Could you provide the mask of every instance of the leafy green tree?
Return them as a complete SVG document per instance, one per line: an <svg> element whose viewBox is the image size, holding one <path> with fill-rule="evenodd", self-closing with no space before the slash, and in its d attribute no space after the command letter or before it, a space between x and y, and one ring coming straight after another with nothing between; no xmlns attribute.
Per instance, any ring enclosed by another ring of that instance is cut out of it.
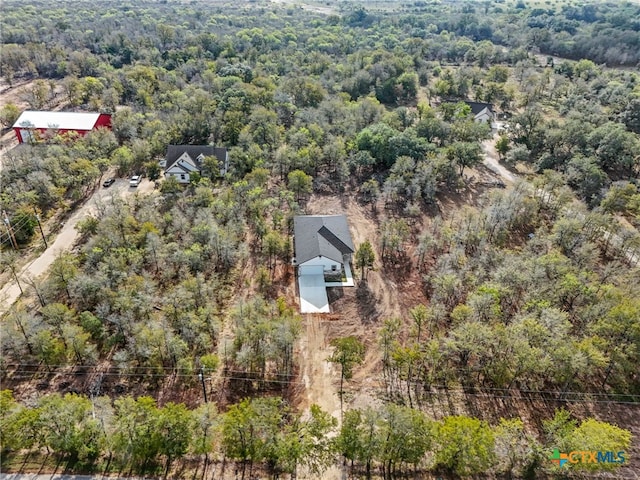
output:
<svg viewBox="0 0 640 480"><path fill-rule="evenodd" d="M498 461L498 469L505 472L509 477L513 476L522 477L532 472L537 463L540 446L536 439L526 433L523 422L519 419L506 419L502 418L495 430L495 450Z"/></svg>
<svg viewBox="0 0 640 480"><path fill-rule="evenodd" d="M135 400L130 397L124 397L114 401L115 411L115 427L112 440L114 452L124 466L129 465L137 471L143 473L155 464L160 451L160 441L157 428L158 420L158 411L155 401L149 397L140 397Z"/></svg>
<svg viewBox="0 0 640 480"><path fill-rule="evenodd" d="M112 162L117 166L118 170L118 174L122 176L129 174L132 170L134 166L135 159L133 154L130 148L126 145L118 148L113 152L112 158Z"/></svg>
<svg viewBox="0 0 640 480"><path fill-rule="evenodd" d="M450 416L439 422L434 431L435 456L434 463L436 467L462 476L478 474L485 472L494 465L495 461L494 447L495 443L495 435L489 425L477 419L463 416Z"/></svg>
<svg viewBox="0 0 640 480"><path fill-rule="evenodd" d="M432 441L431 424L422 412L408 407L389 404L384 408L381 420L379 433L380 443L378 452L380 460L387 477L392 477L397 474L397 467L406 464L413 465L415 471L429 449Z"/></svg>
<svg viewBox="0 0 640 480"><path fill-rule="evenodd" d="M24 408L14 399L12 391L7 389L0 390L0 452L4 453L12 450L16 450L22 448L21 434L18 420Z"/></svg>
<svg viewBox="0 0 640 480"><path fill-rule="evenodd" d="M287 240L282 234L274 230L270 230L264 237L263 244L264 253L267 255L269 268L272 274L276 266L278 258L283 258L287 256L289 250Z"/></svg>
<svg viewBox="0 0 640 480"><path fill-rule="evenodd" d="M433 309L420 304L410 310L409 313L414 323L415 327L415 332L416 342L419 344L421 341L421 336L423 329L428 322L432 321L434 316Z"/></svg>
<svg viewBox="0 0 640 480"><path fill-rule="evenodd" d="M399 134L395 129L383 123L377 123L360 131L356 138L356 144L359 150L364 151L368 151L375 160L378 166L386 167L391 166L397 157L396 153L392 148L390 142L391 138Z"/></svg>
<svg viewBox="0 0 640 480"><path fill-rule="evenodd" d="M312 190L312 177L304 172L300 170L294 170L288 174L288 185L290 190L294 192L298 201L299 201L302 196L310 194Z"/></svg>
<svg viewBox="0 0 640 480"><path fill-rule="evenodd" d="M58 291L64 291L69 299L72 297L69 289L70 284L79 272L76 257L70 253L60 253L51 266L49 272L50 278L53 285Z"/></svg>
<svg viewBox="0 0 640 480"><path fill-rule="evenodd" d="M508 67L501 65L492 65L487 73L487 80L492 82L505 83L508 79L509 75L509 71Z"/></svg>
<svg viewBox="0 0 640 480"><path fill-rule="evenodd" d="M603 189L608 182L608 178L604 171L600 169L596 162L593 158L577 156L568 163L566 176L568 184L577 190L581 197L591 206L595 206L600 202Z"/></svg>
<svg viewBox="0 0 640 480"><path fill-rule="evenodd" d="M508 136L502 135L496 142L495 147L501 161L503 161L508 153L511 149L511 148Z"/></svg>
<svg viewBox="0 0 640 480"><path fill-rule="evenodd" d="M361 244L356 253L356 266L361 268L361 277L366 280L365 273L365 268L369 269L373 268L374 263L375 259L375 254L371 245L369 241L365 241L365 242Z"/></svg>
<svg viewBox="0 0 640 480"><path fill-rule="evenodd" d="M39 403L39 416L45 445L62 456L68 456L69 460L94 461L100 455L104 441L104 434L98 422L92 414L92 405L90 399L73 394L67 394L63 397L56 394L43 397Z"/></svg>
<svg viewBox="0 0 640 480"><path fill-rule="evenodd" d="M205 465L208 463L209 455L213 450L216 431L220 418L215 403L210 402L199 405L199 407L192 411L193 421L193 430L191 436L191 451L198 455L205 454Z"/></svg>
<svg viewBox="0 0 640 480"><path fill-rule="evenodd" d="M576 428L577 424L568 411L564 409L560 409L555 411L553 418L542 422L545 435L546 444L563 451L570 451L568 441L571 435Z"/></svg>
<svg viewBox="0 0 640 480"><path fill-rule="evenodd" d="M49 370L52 366L57 366L63 363L65 357L66 349L63 342L59 339L53 336L49 330L40 330L33 338L31 342L36 357L46 365Z"/></svg>
<svg viewBox="0 0 640 480"><path fill-rule="evenodd" d="M375 206L380 195L380 187L378 181L374 179L370 179L363 183L360 189L363 196L365 202L371 203L373 209L375 212Z"/></svg>
<svg viewBox="0 0 640 480"><path fill-rule="evenodd" d="M248 127L250 129L253 140L259 146L267 151L274 151L278 146L280 139L280 129L277 124L277 116L275 112L263 107L258 107L252 112Z"/></svg>
<svg viewBox="0 0 640 480"><path fill-rule="evenodd" d="M271 455L269 451L273 448L285 413L283 401L277 398L258 398L252 400L246 399L237 404L231 406L223 416L221 424L221 446L226 457L242 462L242 478L244 478L247 464L249 464L249 476L251 477L254 463L259 462Z"/></svg>
<svg viewBox="0 0 640 480"><path fill-rule="evenodd" d="M174 195L178 193L182 190L182 186L177 179L172 175L167 178L161 183L160 188L160 192L163 194L172 194Z"/></svg>
<svg viewBox="0 0 640 480"><path fill-rule="evenodd" d="M158 437L158 454L165 456L165 479L167 475L173 460L181 457L186 454L192 438L193 424L193 416L192 412L188 410L184 404L175 404L170 402L158 411L155 428L155 433Z"/></svg>
<svg viewBox="0 0 640 480"><path fill-rule="evenodd" d="M2 124L4 128L8 128L12 126L16 121L20 115L20 111L18 107L13 103L9 102L3 106L0 110L0 124Z"/></svg>
<svg viewBox="0 0 640 480"><path fill-rule="evenodd" d="M18 245L24 245L30 242L36 230L38 222L32 209L25 205L18 208L11 218L11 224L14 225L14 237Z"/></svg>
<svg viewBox="0 0 640 480"><path fill-rule="evenodd" d="M283 90L291 96L292 102L295 106L300 108L311 107L317 107L326 95L326 92L322 86L316 81L309 78L301 77L297 77L289 79L284 82Z"/></svg>
<svg viewBox="0 0 640 480"><path fill-rule="evenodd" d="M477 142L491 138L491 128L488 122L476 122L471 117L457 119L452 123L451 130L451 138L456 141L463 142Z"/></svg>
<svg viewBox="0 0 640 480"><path fill-rule="evenodd" d="M634 98L629 101L623 112L622 111L620 115L622 121L626 126L628 130L637 134L640 134L640 98Z"/></svg>
<svg viewBox="0 0 640 480"><path fill-rule="evenodd" d="M618 212L619 213L640 215L640 208L635 208L640 206L640 194L636 185L629 182L617 182L610 187L600 205L603 210L608 213Z"/></svg>
<svg viewBox="0 0 640 480"><path fill-rule="evenodd" d="M562 452L586 451L614 452L617 458L617 452L628 452L631 444L631 433L627 430L618 427L605 422L601 422L591 418L584 420L578 426L576 420L572 419L570 413L564 409L556 410L553 418L542 423L546 437L546 446L550 449L557 449ZM570 463L569 468L592 470L614 469L620 466L620 464L605 462L594 463L590 462Z"/></svg>
<svg viewBox="0 0 640 480"><path fill-rule="evenodd" d="M626 130L622 124L612 122L608 122L593 130L588 137L587 141L594 150L597 161L599 165L603 170L618 175L629 176L633 174L635 163L635 158L640 150L640 141L635 134Z"/></svg>
<svg viewBox="0 0 640 480"><path fill-rule="evenodd" d="M459 167L459 175L462 176L465 168L471 168L482 162L482 152L481 148L477 143L461 142L456 142L447 148L447 157Z"/></svg>
<svg viewBox="0 0 640 480"><path fill-rule="evenodd" d="M528 108L523 112L512 117L509 123L509 132L515 143L522 144L526 146L528 150L537 154L540 150L542 146L543 138L544 121L541 112L536 108Z"/></svg>
<svg viewBox="0 0 640 480"><path fill-rule="evenodd" d="M464 119L470 116L472 112L471 107L464 102L453 103L447 102L442 102L438 107L442 114L445 121L449 122L455 119Z"/></svg>
<svg viewBox="0 0 640 480"><path fill-rule="evenodd" d="M161 168L158 163L159 162L154 161L144 162L143 166L144 170L150 181L155 181L159 179L161 175Z"/></svg>
<svg viewBox="0 0 640 480"><path fill-rule="evenodd" d="M364 410L348 410L344 415L340 432L336 439L336 449L345 459L350 461L352 471L355 462L360 462L364 464L367 478L370 478L372 468L374 459L378 454L380 446L381 438L379 434L379 429L381 416L379 411L370 407Z"/></svg>
<svg viewBox="0 0 640 480"><path fill-rule="evenodd" d="M323 473L333 462L334 443L331 434L338 421L328 413L321 410L316 404L310 406L308 419L302 420L300 415L294 414L293 419L280 429L271 450L272 457L277 466L277 473L282 472L291 474L294 479L297 475L297 470L299 465L306 467L308 471L321 477Z"/></svg>
<svg viewBox="0 0 640 480"><path fill-rule="evenodd" d="M618 457L618 452L625 452L628 457L630 448L632 436L630 431L605 422L598 421L592 418L588 418L572 431L567 440L569 451L585 451L614 452L615 457ZM581 462L581 463L571 465L575 468L582 468L590 470L600 470L615 469L622 464L600 462L602 463L591 463ZM631 460L626 457L625 462Z"/></svg>
<svg viewBox="0 0 640 480"><path fill-rule="evenodd" d="M425 117L420 120L415 127L417 135L425 139L429 142L434 142L437 138L439 146L443 146L449 138L451 131L451 125L448 123L436 117Z"/></svg>
<svg viewBox="0 0 640 480"><path fill-rule="evenodd" d="M365 352L365 345L354 336L336 338L330 342L334 350L328 360L332 362L340 365L341 369L340 385L339 392L341 403L341 410L342 412L343 394L343 387L344 381L352 378L354 367L361 364L364 360Z"/></svg>
<svg viewBox="0 0 640 480"><path fill-rule="evenodd" d="M336 449L345 459L350 461L352 470L355 462L361 450L361 439L358 430L362 422L362 414L360 410L355 409L353 410L349 410L344 414L342 424L339 435L336 439Z"/></svg>

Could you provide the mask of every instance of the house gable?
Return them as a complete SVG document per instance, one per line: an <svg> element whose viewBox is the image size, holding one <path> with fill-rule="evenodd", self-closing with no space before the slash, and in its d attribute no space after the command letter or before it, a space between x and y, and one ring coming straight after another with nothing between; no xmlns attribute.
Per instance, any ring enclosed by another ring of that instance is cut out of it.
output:
<svg viewBox="0 0 640 480"><path fill-rule="evenodd" d="M164 162L165 174L170 173L179 173L200 172L202 168L202 164L206 157L215 157L218 161L221 176L227 173L228 167L228 153L226 148L207 145L169 145Z"/></svg>
<svg viewBox="0 0 640 480"><path fill-rule="evenodd" d="M178 167L188 172L200 171L200 163L192 159L186 151L178 159L174 165L174 167Z"/></svg>
<svg viewBox="0 0 640 480"><path fill-rule="evenodd" d="M477 122L485 121L489 121L493 120L494 116L493 112L487 108L484 108L483 110L478 113L474 116L474 120Z"/></svg>

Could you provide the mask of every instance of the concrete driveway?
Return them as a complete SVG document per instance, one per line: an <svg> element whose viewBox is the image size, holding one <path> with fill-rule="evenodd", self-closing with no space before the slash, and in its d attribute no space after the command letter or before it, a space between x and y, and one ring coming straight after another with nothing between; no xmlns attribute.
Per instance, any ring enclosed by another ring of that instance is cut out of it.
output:
<svg viewBox="0 0 640 480"><path fill-rule="evenodd" d="M325 280L322 266L316 267L306 267L298 277L298 281L301 313L328 313L330 312Z"/></svg>

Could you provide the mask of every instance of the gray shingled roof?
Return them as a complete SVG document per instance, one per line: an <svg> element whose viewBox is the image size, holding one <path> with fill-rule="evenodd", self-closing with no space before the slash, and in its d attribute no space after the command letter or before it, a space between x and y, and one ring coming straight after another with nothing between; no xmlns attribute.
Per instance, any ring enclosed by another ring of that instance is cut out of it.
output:
<svg viewBox="0 0 640 480"><path fill-rule="evenodd" d="M189 156L196 164L200 169L201 167L200 163L197 159L198 155L211 156L215 156L219 161L221 166L224 167L227 153L227 149L223 147L217 147L209 145L169 145L167 151L166 157L165 170L169 170L177 160L181 157L183 153L187 152ZM189 173L186 169L185 173Z"/></svg>
<svg viewBox="0 0 640 480"><path fill-rule="evenodd" d="M493 114L493 105L489 103L477 102L469 101L465 101L465 102L471 109L472 113L474 116L480 113L486 108L488 108Z"/></svg>
<svg viewBox="0 0 640 480"><path fill-rule="evenodd" d="M335 261L343 263L343 255L355 252L345 215L307 215L307 216L294 216L294 238L296 263L301 264L320 255Z"/></svg>

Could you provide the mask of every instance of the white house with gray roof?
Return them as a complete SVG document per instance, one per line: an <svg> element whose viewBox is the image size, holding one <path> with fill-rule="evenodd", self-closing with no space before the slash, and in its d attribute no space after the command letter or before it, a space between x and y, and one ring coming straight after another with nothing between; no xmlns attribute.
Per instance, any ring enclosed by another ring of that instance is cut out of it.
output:
<svg viewBox="0 0 640 480"><path fill-rule="evenodd" d="M326 287L341 286L354 286L350 263L353 254L355 250L345 215L307 215L294 217L294 235L295 255L293 262L298 268L298 280L300 300L300 308L302 313L326 313L330 312ZM330 280L332 276L334 281L326 281L327 276Z"/></svg>
<svg viewBox="0 0 640 480"><path fill-rule="evenodd" d="M354 247L349 230L346 217L342 215L309 215L305 216L294 216L295 263L301 273L309 266L322 266L325 273L341 271L346 263L349 263L354 252Z"/></svg>
<svg viewBox="0 0 640 480"><path fill-rule="evenodd" d="M214 157L218 160L219 172L221 176L227 173L229 162L227 148L208 145L169 145L165 159L161 164L165 170L165 178L173 177L180 183L189 183L192 174L195 173L201 174L204 160L207 157Z"/></svg>

